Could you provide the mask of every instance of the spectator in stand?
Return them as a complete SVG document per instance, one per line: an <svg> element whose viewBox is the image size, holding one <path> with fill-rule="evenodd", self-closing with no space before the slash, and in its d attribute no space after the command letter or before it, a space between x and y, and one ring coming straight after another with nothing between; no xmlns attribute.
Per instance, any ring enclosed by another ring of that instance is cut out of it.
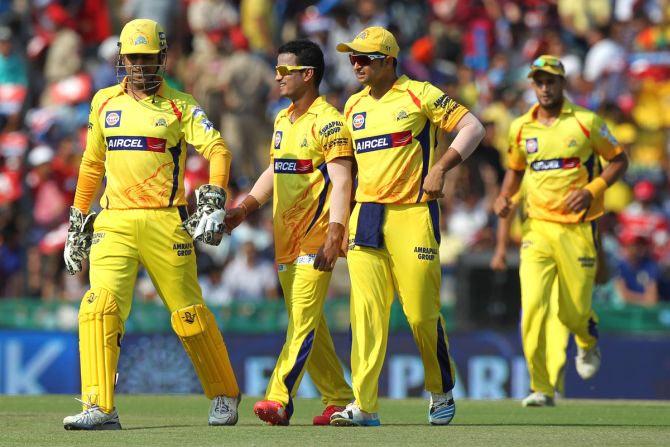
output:
<svg viewBox="0 0 670 447"><path fill-rule="evenodd" d="M623 212L619 214L619 219L622 229L622 233L643 235L649 238L652 244L652 254L657 259L663 258L668 252L670 241L670 225L668 220L662 211L656 204L656 198L657 194L656 187L650 180L642 180L635 184L633 191L634 201L625 208Z"/></svg>
<svg viewBox="0 0 670 447"><path fill-rule="evenodd" d="M259 259L257 251L253 242L249 241L242 244L241 248L231 262L224 271L223 282L228 289L233 300L240 301L261 301L265 298L277 298L277 286L276 273L272 263Z"/></svg>
<svg viewBox="0 0 670 447"><path fill-rule="evenodd" d="M636 233L632 231L626 231L621 234L620 240L622 247L622 257L618 265L615 283L617 292L625 303L647 306L654 306L659 300L658 285L660 274L659 264L651 256L651 241L647 235Z"/></svg>

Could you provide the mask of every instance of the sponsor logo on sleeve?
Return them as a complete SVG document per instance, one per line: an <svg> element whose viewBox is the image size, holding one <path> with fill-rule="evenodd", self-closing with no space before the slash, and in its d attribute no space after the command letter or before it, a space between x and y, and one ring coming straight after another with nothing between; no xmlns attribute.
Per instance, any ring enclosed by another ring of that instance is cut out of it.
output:
<svg viewBox="0 0 670 447"><path fill-rule="evenodd" d="M392 148L405 146L411 143L413 139L411 131L410 130L388 134L357 139L355 141L355 147L356 153L363 153Z"/></svg>
<svg viewBox="0 0 670 447"><path fill-rule="evenodd" d="M105 123L105 127L108 128L115 127L119 127L121 118L121 113L123 112L119 110L117 111L108 111L106 112Z"/></svg>
<svg viewBox="0 0 670 447"><path fill-rule="evenodd" d="M193 107L192 115L194 120L199 120L199 124L203 127L206 133L207 132L211 131L214 127L213 123L209 120L202 108L198 106Z"/></svg>
<svg viewBox="0 0 670 447"><path fill-rule="evenodd" d="M274 149L280 149L281 144L283 136L283 132L279 130L278 129L275 133L274 138Z"/></svg>
<svg viewBox="0 0 670 447"><path fill-rule="evenodd" d="M539 160L532 162L530 166L533 171L543 171L565 169L570 169L579 168L581 164L579 157L572 157L570 158L560 158L543 160Z"/></svg>
<svg viewBox="0 0 670 447"><path fill-rule="evenodd" d="M274 159L274 172L282 174L305 174L312 173L314 170L312 160L308 159Z"/></svg>
<svg viewBox="0 0 670 447"><path fill-rule="evenodd" d="M320 136L326 138L335 134L341 131L341 128L345 125L340 121L331 121L320 129L319 132Z"/></svg>
<svg viewBox="0 0 670 447"><path fill-rule="evenodd" d="M362 112L360 113L355 113L352 117L352 125L354 130L361 130L365 128L366 120L366 112Z"/></svg>
<svg viewBox="0 0 670 447"><path fill-rule="evenodd" d="M166 148L166 140L161 138L137 136L112 136L106 138L107 146L109 151L120 150L143 151L164 153Z"/></svg>
<svg viewBox="0 0 670 447"><path fill-rule="evenodd" d="M529 154L537 153L538 151L538 139L536 138L529 138L525 140L526 152Z"/></svg>
<svg viewBox="0 0 670 447"><path fill-rule="evenodd" d="M604 138L607 139L612 146L618 146L619 144L615 137L613 136L608 127L604 122L600 127L599 131L600 135Z"/></svg>

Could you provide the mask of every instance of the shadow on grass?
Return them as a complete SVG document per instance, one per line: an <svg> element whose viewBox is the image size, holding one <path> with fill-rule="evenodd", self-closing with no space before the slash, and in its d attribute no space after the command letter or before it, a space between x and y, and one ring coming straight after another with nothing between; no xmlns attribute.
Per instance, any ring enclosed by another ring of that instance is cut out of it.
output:
<svg viewBox="0 0 670 447"><path fill-rule="evenodd" d="M161 429L172 428L177 428L198 427L202 427L202 424L192 424L190 425L169 425L151 426L129 427L123 427L122 431L145 430Z"/></svg>

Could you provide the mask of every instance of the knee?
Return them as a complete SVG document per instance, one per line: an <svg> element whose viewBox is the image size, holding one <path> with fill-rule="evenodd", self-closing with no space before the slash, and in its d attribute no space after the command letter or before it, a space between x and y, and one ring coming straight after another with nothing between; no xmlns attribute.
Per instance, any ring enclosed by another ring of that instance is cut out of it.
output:
<svg viewBox="0 0 670 447"><path fill-rule="evenodd" d="M194 304L174 311L171 316L171 322L174 332L181 337L189 337L199 335L205 333L210 326L216 326L216 321L214 316L208 308L203 304Z"/></svg>
<svg viewBox="0 0 670 447"><path fill-rule="evenodd" d="M93 314L116 315L120 314L117 297L110 291L104 288L96 287L88 290L84 295L82 299L79 311L80 318L85 315Z"/></svg>
<svg viewBox="0 0 670 447"><path fill-rule="evenodd" d="M407 319L411 329L415 332L419 330L425 329L433 331L436 327L439 322L438 318L434 316L418 315L407 315Z"/></svg>

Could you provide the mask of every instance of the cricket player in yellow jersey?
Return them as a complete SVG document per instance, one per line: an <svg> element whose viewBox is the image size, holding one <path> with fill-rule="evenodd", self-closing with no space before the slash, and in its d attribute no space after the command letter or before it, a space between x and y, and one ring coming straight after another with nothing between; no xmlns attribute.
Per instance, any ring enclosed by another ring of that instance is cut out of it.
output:
<svg viewBox="0 0 670 447"><path fill-rule="evenodd" d="M159 23L140 18L125 25L120 36L118 69L123 68L127 74L119 84L99 91L92 100L86 147L81 164L64 256L67 270L71 275L81 270L83 260L90 254L90 289L82 299L79 312L79 339L83 412L64 418L64 428L74 430L121 429L114 401L116 371L125 322L129 314L139 263L146 268L159 294L171 313L172 326L192 361L205 393L212 401L209 416L209 425L232 425L236 423L239 391L224 342L213 315L204 304L197 277L193 239L216 245L224 234L224 209L231 156L220 135L191 96L170 88L163 80L167 47L165 35ZM187 142L210 161L210 184L201 186L196 193L198 207L195 214L188 218L183 182ZM101 202L103 210L97 217L88 210L104 175L106 183Z"/></svg>
<svg viewBox="0 0 670 447"><path fill-rule="evenodd" d="M590 379L599 369L601 360L598 346L597 318L591 308L592 290L596 274L597 252L596 219L603 214L603 195L608 186L622 176L627 167L628 159L602 119L592 112L571 103L563 96L566 84L564 67L558 58L544 54L533 62L529 73L538 101L528 112L515 120L511 126L509 138L509 165L500 194L493 207L500 217L505 217L510 213L511 199L525 177L525 207L528 217L522 242L520 272L522 308L521 326L524 352L530 376L531 394L521 402L525 406L553 405L554 389L550 380L547 365L545 331L552 285L558 279L558 318L574 334L577 347L576 370L583 379ZM608 161L608 165L602 170L598 156Z"/></svg>
<svg viewBox="0 0 670 447"><path fill-rule="evenodd" d="M342 247L351 194L353 157L350 135L339 112L318 95L318 87L324 72L323 53L317 44L306 40L285 43L278 50L276 77L281 95L290 99L292 104L277 115L270 151L271 162L239 207L229 211L225 221L230 232L249 214L273 197L273 216L276 260L289 318L286 340L267 388L265 399L255 404L254 411L260 419L272 425L288 425L294 410L293 400L306 367L323 398L326 409L313 420L314 425L329 425L331 414L342 409L353 397L352 390L345 380L323 313L323 307L334 266Z"/></svg>
<svg viewBox="0 0 670 447"><path fill-rule="evenodd" d="M570 331L558 318L558 281L555 280L551 289L548 316L545 322L546 351L547 367L550 383L555 391L565 397L564 381L565 375L566 349L569 341ZM506 255L509 235L513 218L513 211L504 218L499 218L496 239L496 245L490 265L493 270L502 271L507 270ZM521 202L522 192L524 188L522 183L521 189L511 198L512 210L514 210ZM517 209L522 222L522 233L525 227L523 223L526 219L526 214L522 206Z"/></svg>
<svg viewBox="0 0 670 447"><path fill-rule="evenodd" d="M440 312L439 294L441 278L438 250L440 239L438 198L442 197L445 173L470 155L482 139L485 129L475 117L433 85L397 76L396 69L399 48L394 36L382 27L370 27L358 34L352 42L338 44L337 51L349 53L355 76L366 87L347 101L344 112L346 123L351 132L358 172L358 183L355 195L356 204L349 221L349 246L347 261L351 279L351 319L353 340L351 359L354 400L344 411L333 414L330 425L380 426L378 411L378 381L386 351L391 303L397 293L419 349L425 369L425 389L431 393L428 421L436 425L448 425L454 416L455 406L452 394L454 382L444 322ZM458 132L450 147L438 158L435 151L437 132Z"/></svg>

